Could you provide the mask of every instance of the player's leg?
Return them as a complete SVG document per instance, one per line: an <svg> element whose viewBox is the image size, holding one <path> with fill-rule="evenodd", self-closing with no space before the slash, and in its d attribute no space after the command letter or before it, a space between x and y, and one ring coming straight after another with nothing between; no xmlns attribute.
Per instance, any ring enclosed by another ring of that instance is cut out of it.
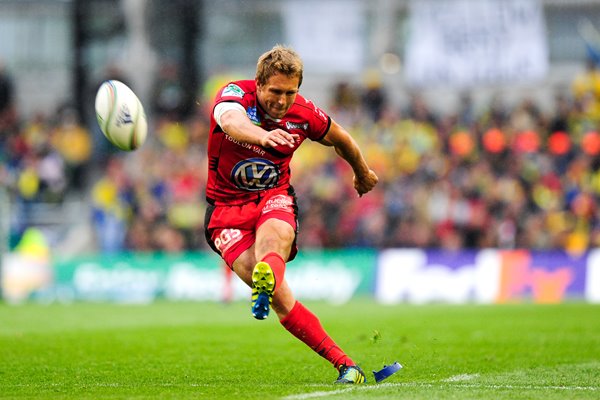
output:
<svg viewBox="0 0 600 400"><path fill-rule="evenodd" d="M289 223L276 219L270 219L263 223L257 232L257 239L255 252L257 259L261 259L266 264L267 260L279 269L279 274L273 267L273 272L276 277L277 285L273 295L272 307L277 314L282 325L291 333L306 344L317 353L329 361L340 372L339 383L361 383L365 381L364 373L356 365L326 332L317 316L302 304L296 300L284 277L285 263L282 257L269 257L275 249L276 255L282 255L287 258L295 244L295 231ZM255 284L256 267L253 273L253 280ZM257 266L261 265L260 261Z"/></svg>
<svg viewBox="0 0 600 400"><path fill-rule="evenodd" d="M295 240L295 217L292 213L289 217L283 216L293 220L294 226L285 220L277 218L266 218L261 221L256 233L255 252L255 256L258 261L253 269L252 276L252 313L255 318L260 319L264 319L268 316L274 293L278 290L278 288L284 281L284 276L286 264L285 262L290 254L292 246Z"/></svg>
<svg viewBox="0 0 600 400"><path fill-rule="evenodd" d="M258 262L255 267L253 276L254 288L261 292L268 293L270 302L279 285L284 279L286 262L293 259L297 252L296 241L298 210L297 201L291 189L285 193L279 192L269 193L258 206L260 213L256 225L255 256Z"/></svg>
<svg viewBox="0 0 600 400"><path fill-rule="evenodd" d="M222 266L223 272L223 279L224 277L222 292L222 299L221 299L223 303L228 304L232 302L233 298L233 281L232 283L233 272L231 268L224 262Z"/></svg>
<svg viewBox="0 0 600 400"><path fill-rule="evenodd" d="M232 267L233 270L236 274L244 283L250 287L252 287L252 271L256 261L254 254L254 244L247 249L242 252L237 259L233 262Z"/></svg>
<svg viewBox="0 0 600 400"><path fill-rule="evenodd" d="M337 383L362 383L366 382L365 375L356 364L336 343L324 329L318 317L300 302L295 300L285 280L273 298L273 308L279 317L281 325L289 332L308 346L315 352L330 362L339 372Z"/></svg>
<svg viewBox="0 0 600 400"><path fill-rule="evenodd" d="M256 237L253 231L235 230L235 235L232 230L224 229L208 232L213 248L218 251L239 277L249 286L253 287L253 280L252 275L257 264L261 262L274 265L276 270L273 274L275 280L272 305L279 318L281 323L288 331L315 351L331 362L340 373L337 383L361 383L365 381L364 374L330 337L323 328L318 318L309 310L296 300L284 277L285 263L288 259L293 259L297 250L295 246L296 225L294 209L284 208L285 209L267 212L259 222ZM215 245L217 241L228 246L223 247Z"/></svg>
<svg viewBox="0 0 600 400"><path fill-rule="evenodd" d="M279 318L281 325L293 335L330 362L339 372L339 379L335 382L344 383L365 383L365 375L356 365L352 359L346 355L327 333L316 316L300 302L296 300L284 277L277 286L277 290L273 296L272 307ZM239 256L233 264L233 268L236 273L248 286L252 287L252 280L253 266L256 262L255 251L255 246L253 245Z"/></svg>

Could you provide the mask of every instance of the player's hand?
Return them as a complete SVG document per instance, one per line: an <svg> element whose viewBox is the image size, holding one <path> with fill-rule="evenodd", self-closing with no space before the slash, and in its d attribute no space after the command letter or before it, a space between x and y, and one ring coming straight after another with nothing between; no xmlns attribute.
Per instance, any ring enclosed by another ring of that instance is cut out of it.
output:
<svg viewBox="0 0 600 400"><path fill-rule="evenodd" d="M282 129L277 129L269 131L261 139L261 147L275 147L283 145L291 148L295 147L296 142L299 138L299 134L291 134Z"/></svg>
<svg viewBox="0 0 600 400"><path fill-rule="evenodd" d="M363 176L354 176L354 187L358 194L360 196L372 190L378 182L378 177L373 170L369 170L367 174Z"/></svg>

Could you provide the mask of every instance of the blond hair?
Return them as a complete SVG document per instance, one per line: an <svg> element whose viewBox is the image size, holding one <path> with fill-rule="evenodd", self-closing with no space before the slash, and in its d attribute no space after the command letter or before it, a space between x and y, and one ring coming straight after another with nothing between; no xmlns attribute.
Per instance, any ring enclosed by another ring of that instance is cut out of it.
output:
<svg viewBox="0 0 600 400"><path fill-rule="evenodd" d="M303 77L303 63L299 55L291 48L283 45L277 44L270 50L262 54L258 60L256 72L256 79L259 84L265 85L269 78L277 74L283 74L289 77L299 77L299 86L301 85Z"/></svg>

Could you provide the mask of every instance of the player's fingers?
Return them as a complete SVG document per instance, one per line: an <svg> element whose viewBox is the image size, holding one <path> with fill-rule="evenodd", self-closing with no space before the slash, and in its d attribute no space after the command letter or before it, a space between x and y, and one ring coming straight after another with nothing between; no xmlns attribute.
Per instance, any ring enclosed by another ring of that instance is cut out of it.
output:
<svg viewBox="0 0 600 400"><path fill-rule="evenodd" d="M361 196L366 192L363 189L362 184L361 186L360 182L356 181L354 185L355 190L359 196L359 197L363 197Z"/></svg>
<svg viewBox="0 0 600 400"><path fill-rule="evenodd" d="M278 129L273 132L277 132L280 137L284 138L287 142L292 143L294 143L299 136L298 134L292 134L282 129Z"/></svg>
<svg viewBox="0 0 600 400"><path fill-rule="evenodd" d="M281 144L286 144L291 147L293 147L298 136L297 134L291 134L285 131L281 130L281 136L284 140L286 142Z"/></svg>
<svg viewBox="0 0 600 400"><path fill-rule="evenodd" d="M278 137L276 133L272 132L271 132L267 138L266 140L269 147L274 147L279 145L282 144L282 139Z"/></svg>
<svg viewBox="0 0 600 400"><path fill-rule="evenodd" d="M271 131L268 138L269 144L274 147L280 145L285 145L293 147L294 143L294 140L290 134L280 129L276 129L278 130Z"/></svg>
<svg viewBox="0 0 600 400"><path fill-rule="evenodd" d="M371 191L375 186L376 182L372 182L356 181L354 186L360 198L361 196Z"/></svg>

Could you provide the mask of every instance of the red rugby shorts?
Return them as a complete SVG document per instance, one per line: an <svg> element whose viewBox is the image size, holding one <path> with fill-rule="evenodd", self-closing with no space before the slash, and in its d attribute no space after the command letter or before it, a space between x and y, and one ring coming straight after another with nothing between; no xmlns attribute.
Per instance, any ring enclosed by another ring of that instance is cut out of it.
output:
<svg viewBox="0 0 600 400"><path fill-rule="evenodd" d="M252 202L239 206L216 206L210 205L207 210L205 222L205 232L208 243L214 251L221 255L229 267L232 267L233 263L241 254L255 243L256 237L256 231L267 219L274 218L287 222L297 232L297 220L298 210L295 196L280 191L269 193L257 203ZM296 239L294 240L288 261L292 260L297 253Z"/></svg>

